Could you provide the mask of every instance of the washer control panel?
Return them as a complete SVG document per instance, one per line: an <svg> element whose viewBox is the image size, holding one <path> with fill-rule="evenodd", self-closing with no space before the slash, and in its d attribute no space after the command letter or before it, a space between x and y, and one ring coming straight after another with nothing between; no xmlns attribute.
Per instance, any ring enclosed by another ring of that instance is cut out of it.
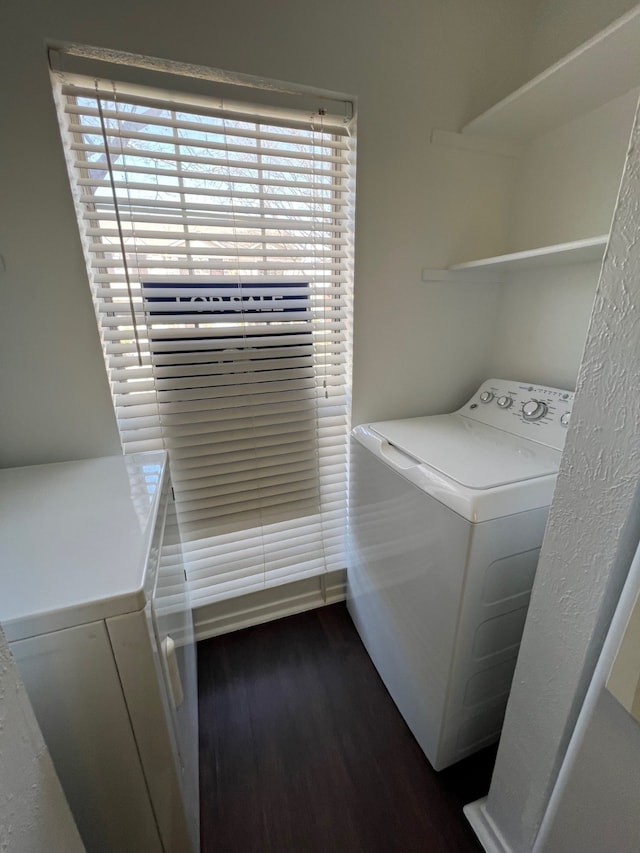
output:
<svg viewBox="0 0 640 853"><path fill-rule="evenodd" d="M472 419L560 450L563 448L566 434L570 421L575 393L567 390L502 379L489 379L483 383L470 400L459 410L459 414Z"/></svg>

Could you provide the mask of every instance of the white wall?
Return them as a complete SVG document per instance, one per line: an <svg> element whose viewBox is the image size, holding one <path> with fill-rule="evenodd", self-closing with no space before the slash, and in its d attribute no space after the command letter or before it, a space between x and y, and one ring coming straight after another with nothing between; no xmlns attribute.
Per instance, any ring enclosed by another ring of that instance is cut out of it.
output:
<svg viewBox="0 0 640 853"><path fill-rule="evenodd" d="M517 164L509 213L509 231L505 248L515 251L609 233L638 96L637 89L537 138L526 146ZM573 389L576 382L600 267L597 263L551 267L512 274L499 297L490 372L495 375L519 377L532 382Z"/></svg>
<svg viewBox="0 0 640 853"><path fill-rule="evenodd" d="M638 4L633 0L542 0L537 5L530 51L529 70L531 77L539 73L603 29L616 19Z"/></svg>
<svg viewBox="0 0 640 853"><path fill-rule="evenodd" d="M640 457L636 426L640 421L640 347L640 245L637 240L640 190L640 121L637 117L608 249L599 282L583 360L578 378L576 399L542 550L493 776L484 810L504 841L504 849L524 853L531 850L554 783L640 535L639 493Z"/></svg>
<svg viewBox="0 0 640 853"><path fill-rule="evenodd" d="M533 140L523 151L511 203L508 247L513 251L564 242L609 233L637 102L640 90L634 90L604 105Z"/></svg>
<svg viewBox="0 0 640 853"><path fill-rule="evenodd" d="M458 150L451 152L446 168L453 177L467 172L491 175L491 192L477 193L462 204L462 190L452 192L451 203L457 212L448 261L467 260L607 234L611 224L639 90L634 90L530 141L514 159ZM575 389L600 266L595 263L587 265L547 266L540 270L511 273L494 298L488 374ZM625 10L607 6L606 14L586 2L579 4L555 0L552 9L547 2L537 6L532 53L542 55L550 37L558 50L567 51L576 46L569 22L574 21L576 31L586 38ZM565 23L561 33L548 33L560 16Z"/></svg>
<svg viewBox="0 0 640 853"><path fill-rule="evenodd" d="M66 853L81 853L84 849L66 801L25 690L14 663L3 633L0 628L0 850L4 853L52 853L57 850Z"/></svg>
<svg viewBox="0 0 640 853"><path fill-rule="evenodd" d="M640 839L640 726L606 690L601 690L583 731L552 824L541 848L546 853L602 853L608 851L619 853L637 853Z"/></svg>
<svg viewBox="0 0 640 853"><path fill-rule="evenodd" d="M354 410L356 420L413 413L456 405L469 390L469 364L474 365L472 382L482 377L489 350L487 329L493 304L481 287L469 293L426 287L420 283L420 268L444 262L457 216L450 200L455 181L440 168L440 156L429 144L431 128L457 129L465 120L520 83L531 0L448 0L397 0L280 0L276 3L246 0L224 3L111 0L107 7L93 0L32 1L6 0L0 11L0 26L6 35L0 60L0 109L15 131L3 132L0 143L1 229L6 270L2 275L2 408L4 416L1 465L27 464L118 452L119 448L65 172L48 80L44 39L76 41L345 92L358 97L359 131L355 323ZM479 174L469 194L483 193L489 182Z"/></svg>
<svg viewBox="0 0 640 853"><path fill-rule="evenodd" d="M640 649L638 643L640 624L640 549L634 558L564 760L537 838L533 853L600 853L605 850L620 853L637 853L640 839L640 718L634 700L640 674Z"/></svg>
<svg viewBox="0 0 640 853"><path fill-rule="evenodd" d="M574 389L583 352L587 328L593 305L600 267L599 262L523 271L512 275L508 283L502 285L497 311L491 375L511 377L561 388Z"/></svg>

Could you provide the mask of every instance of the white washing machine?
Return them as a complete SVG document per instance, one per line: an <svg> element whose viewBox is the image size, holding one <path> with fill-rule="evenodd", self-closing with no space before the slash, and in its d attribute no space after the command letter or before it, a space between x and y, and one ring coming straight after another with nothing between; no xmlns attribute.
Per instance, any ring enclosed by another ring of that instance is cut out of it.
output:
<svg viewBox="0 0 640 853"><path fill-rule="evenodd" d="M500 732L574 396L570 391L490 378L456 413L360 425L352 431L347 607L366 648L399 709L433 767L438 771L497 740Z"/></svg>

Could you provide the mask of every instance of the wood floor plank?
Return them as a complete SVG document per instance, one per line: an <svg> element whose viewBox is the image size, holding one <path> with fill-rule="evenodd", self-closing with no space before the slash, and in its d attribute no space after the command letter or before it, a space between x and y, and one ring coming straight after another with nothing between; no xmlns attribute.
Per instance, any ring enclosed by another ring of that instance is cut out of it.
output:
<svg viewBox="0 0 640 853"><path fill-rule="evenodd" d="M495 750L486 751L440 773L434 772L402 719L364 649L343 604L337 604L199 643L201 834L203 853L408 853L477 853L481 848L463 816L462 805L487 793Z"/></svg>

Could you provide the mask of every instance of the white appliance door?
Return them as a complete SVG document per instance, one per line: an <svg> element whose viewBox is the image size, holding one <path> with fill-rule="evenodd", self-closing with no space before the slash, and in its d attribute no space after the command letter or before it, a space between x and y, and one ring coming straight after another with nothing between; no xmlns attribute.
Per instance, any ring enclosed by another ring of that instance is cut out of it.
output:
<svg viewBox="0 0 640 853"><path fill-rule="evenodd" d="M156 640L172 724L172 729L181 777L183 798L194 849L199 849L198 709L197 700L197 664L192 615L174 501L169 495L164 532L160 553L154 593L151 604L151 621Z"/></svg>
<svg viewBox="0 0 640 853"><path fill-rule="evenodd" d="M456 414L450 414L372 423L369 428L394 446L460 484L473 489L488 489L557 473L561 452L518 436Z"/></svg>

